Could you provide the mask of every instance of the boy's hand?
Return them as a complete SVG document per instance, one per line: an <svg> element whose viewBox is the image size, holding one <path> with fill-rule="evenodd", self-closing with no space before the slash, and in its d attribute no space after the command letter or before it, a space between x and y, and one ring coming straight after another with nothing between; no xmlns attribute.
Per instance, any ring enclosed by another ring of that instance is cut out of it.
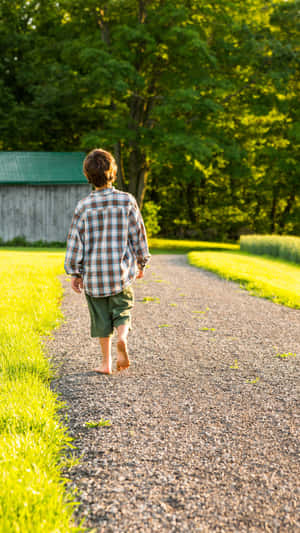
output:
<svg viewBox="0 0 300 533"><path fill-rule="evenodd" d="M83 286L83 280L81 277L77 277L73 276L71 278L71 286L74 291L79 294L82 292Z"/></svg>
<svg viewBox="0 0 300 533"><path fill-rule="evenodd" d="M144 270L140 270L139 268L136 278L136 279L140 279L143 278L144 274Z"/></svg>

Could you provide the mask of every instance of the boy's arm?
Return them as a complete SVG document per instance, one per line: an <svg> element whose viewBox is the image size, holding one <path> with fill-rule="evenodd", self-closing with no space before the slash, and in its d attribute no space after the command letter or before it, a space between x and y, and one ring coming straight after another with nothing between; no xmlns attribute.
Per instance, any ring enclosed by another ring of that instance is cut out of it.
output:
<svg viewBox="0 0 300 533"><path fill-rule="evenodd" d="M132 208L129 214L129 238L132 245L133 250L136 257L138 267L140 271L143 271L146 265L149 261L151 256L149 252L147 240L146 232L142 216L135 200L134 201Z"/></svg>
<svg viewBox="0 0 300 533"><path fill-rule="evenodd" d="M72 275L72 276L81 278L83 273L84 248L83 231L83 221L81 216L77 209L75 210L70 228L67 239L67 248L65 258L64 266L66 273Z"/></svg>

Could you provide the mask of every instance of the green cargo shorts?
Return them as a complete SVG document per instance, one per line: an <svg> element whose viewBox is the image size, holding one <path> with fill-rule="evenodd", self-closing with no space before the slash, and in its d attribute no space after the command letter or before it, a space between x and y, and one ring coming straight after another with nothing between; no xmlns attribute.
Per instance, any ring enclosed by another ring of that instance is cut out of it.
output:
<svg viewBox="0 0 300 533"><path fill-rule="evenodd" d="M131 330L131 319L130 310L132 309L134 302L134 295L132 287L127 287L120 293L105 297L94 297L85 293L91 320L91 337L111 337L115 328L122 324L128 324Z"/></svg>

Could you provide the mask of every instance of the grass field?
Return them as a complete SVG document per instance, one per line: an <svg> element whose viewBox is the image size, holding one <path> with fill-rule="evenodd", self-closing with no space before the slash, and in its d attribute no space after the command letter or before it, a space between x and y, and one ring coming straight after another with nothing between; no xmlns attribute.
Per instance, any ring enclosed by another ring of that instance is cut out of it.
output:
<svg viewBox="0 0 300 533"><path fill-rule="evenodd" d="M1 463L0 486L0 533L43 533L84 531L83 527L75 527L71 521L74 508L73 498L67 491L61 473L62 467L67 464L66 449L70 449L70 439L59 415L61 404L54 393L50 390L49 382L53 374L49 361L45 356L41 336L48 335L60 322L62 318L59 306L63 291L56 275L63 272L63 253L32 252L28 250L21 252L0 250L1 299L0 306L0 363L1 377L0 400L0 459Z"/></svg>
<svg viewBox="0 0 300 533"><path fill-rule="evenodd" d="M300 308L300 267L282 260L263 257L258 257L250 254L239 252L206 252L189 252L188 258L191 265L205 269L216 273L222 277L230 280L238 282L245 288L258 296L270 299L275 302L294 308Z"/></svg>
<svg viewBox="0 0 300 533"><path fill-rule="evenodd" d="M234 250L238 251L240 248L239 244L214 243L214 242L199 241L179 240L155 238L149 238L149 246L151 254L170 253L178 253L185 254L191 251L204 250Z"/></svg>

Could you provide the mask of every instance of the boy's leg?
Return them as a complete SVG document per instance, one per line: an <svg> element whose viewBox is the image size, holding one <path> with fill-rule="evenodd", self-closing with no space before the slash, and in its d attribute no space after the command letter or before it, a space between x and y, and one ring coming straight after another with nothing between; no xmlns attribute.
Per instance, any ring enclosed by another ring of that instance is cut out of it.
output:
<svg viewBox="0 0 300 533"><path fill-rule="evenodd" d="M130 363L127 348L127 338L129 330L129 324L122 324L118 326L117 327L118 338L117 347L117 370L123 370L129 367Z"/></svg>
<svg viewBox="0 0 300 533"><path fill-rule="evenodd" d="M103 357L101 366L93 369L95 372L107 374L111 374L112 372L112 367L111 346L111 342L112 338L111 336L109 337L101 337L99 338L102 354Z"/></svg>
<svg viewBox="0 0 300 533"><path fill-rule="evenodd" d="M127 348L127 339L128 333L131 328L131 319L130 312L133 306L134 300L134 295L132 287L128 287L120 293L114 296L110 297L109 304L112 314L114 327L116 328L118 334L117 349L117 370L123 370L129 367L130 363Z"/></svg>
<svg viewBox="0 0 300 533"><path fill-rule="evenodd" d="M108 298L106 297L101 298L93 297L87 294L85 294L90 314L91 322L91 337L98 337L100 343L103 359L101 365L93 370L100 373L108 374L112 374L111 344L113 329L112 319L108 304Z"/></svg>

